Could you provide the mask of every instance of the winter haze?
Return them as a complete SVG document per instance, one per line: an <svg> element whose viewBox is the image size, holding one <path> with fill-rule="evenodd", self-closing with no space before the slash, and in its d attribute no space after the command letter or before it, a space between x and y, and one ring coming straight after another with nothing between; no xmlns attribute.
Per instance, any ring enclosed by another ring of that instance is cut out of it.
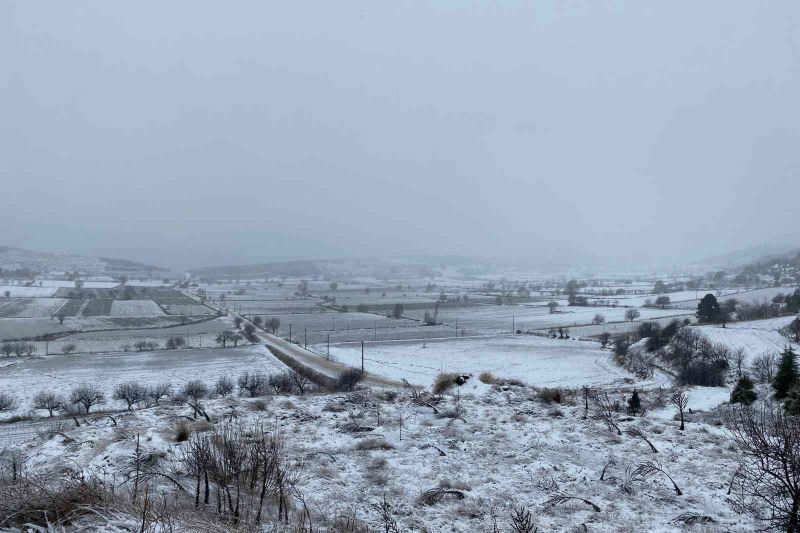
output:
<svg viewBox="0 0 800 533"><path fill-rule="evenodd" d="M0 142L3 147L0 169L5 205L0 214L4 244L46 251L133 258L174 268L320 257L431 254L548 258L616 265L694 259L766 242L797 243L796 208L791 201L800 192L798 138L800 80L797 2L575 2L441 2L242 2L224 6L211 2L61 3L6 2L0 8Z"/></svg>

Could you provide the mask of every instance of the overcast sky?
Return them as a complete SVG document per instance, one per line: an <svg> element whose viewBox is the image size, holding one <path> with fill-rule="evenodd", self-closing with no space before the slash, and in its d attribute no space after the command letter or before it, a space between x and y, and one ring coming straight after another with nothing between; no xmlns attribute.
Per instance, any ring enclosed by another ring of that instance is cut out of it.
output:
<svg viewBox="0 0 800 533"><path fill-rule="evenodd" d="M798 226L800 175L800 1L622 2L403 1L237 2L32 2L21 0L0 3L0 243L44 251L123 257L177 268L291 259L429 253L519 257L592 257L623 262L709 255L764 242L800 242Z"/></svg>

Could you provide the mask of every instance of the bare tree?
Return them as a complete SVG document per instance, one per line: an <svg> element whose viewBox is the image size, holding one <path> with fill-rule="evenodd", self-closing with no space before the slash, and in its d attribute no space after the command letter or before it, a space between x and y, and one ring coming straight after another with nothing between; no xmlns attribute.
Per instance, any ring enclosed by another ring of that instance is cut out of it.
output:
<svg viewBox="0 0 800 533"><path fill-rule="evenodd" d="M641 314L639 310L635 308L631 308L627 309L624 315L625 319L631 322L632 322L641 316Z"/></svg>
<svg viewBox="0 0 800 533"><path fill-rule="evenodd" d="M253 397L262 396L268 383L268 378L266 374L262 372L248 372L246 371L238 377L238 386L241 394L243 391L247 391L249 397Z"/></svg>
<svg viewBox="0 0 800 533"><path fill-rule="evenodd" d="M228 342L232 342L235 334L228 330L220 332L216 338L216 342L222 346L223 348L226 347Z"/></svg>
<svg viewBox="0 0 800 533"><path fill-rule="evenodd" d="M602 314L598 313L596 314L595 314L592 320L592 324L599 325L604 324L606 321L606 316Z"/></svg>
<svg viewBox="0 0 800 533"><path fill-rule="evenodd" d="M131 381L118 384L114 389L113 398L116 400L120 400L125 402L129 411L133 411L133 405L134 405L145 400L147 396L147 391L146 387L138 382Z"/></svg>
<svg viewBox="0 0 800 533"><path fill-rule="evenodd" d="M685 393L678 391L672 395L670 399L670 403L674 406L678 412L680 416L680 430L685 430L684 419L684 412L688 404L688 398Z"/></svg>
<svg viewBox="0 0 800 533"><path fill-rule="evenodd" d="M773 382L777 369L778 353L774 351L766 351L754 359L751 365L751 369L758 382L770 384Z"/></svg>
<svg viewBox="0 0 800 533"><path fill-rule="evenodd" d="M742 460L735 482L740 490L734 492L740 503L758 519L769 522L772 526L791 533L800 532L800 418L785 415L781 409L765 404L758 410L743 406L733 407L727 411L727 425L741 454Z"/></svg>
<svg viewBox="0 0 800 533"><path fill-rule="evenodd" d="M312 385L312 381L308 378L302 374L293 370L289 372L292 382L302 396L306 390L306 389Z"/></svg>
<svg viewBox="0 0 800 533"><path fill-rule="evenodd" d="M55 393L47 391L40 391L33 397L33 404L34 408L48 410L50 418L52 417L54 412L61 409L61 403Z"/></svg>
<svg viewBox="0 0 800 533"><path fill-rule="evenodd" d="M69 344L65 344L62 348L62 352L64 355L68 355L72 353L77 350L77 345L74 343L67 343Z"/></svg>
<svg viewBox="0 0 800 533"><path fill-rule="evenodd" d="M171 396L172 392L172 385L166 381L162 383L153 385L148 387L147 392L147 396L148 406L158 406L163 398Z"/></svg>
<svg viewBox="0 0 800 533"><path fill-rule="evenodd" d="M92 406L105 403L105 396L97 387L87 384L83 384L72 390L69 397L69 402L74 405L81 405L83 408L85 413L88 414Z"/></svg>
<svg viewBox="0 0 800 533"><path fill-rule="evenodd" d="M234 318L234 324L237 329L240 329L241 325L243 321L242 317L238 316L237 316L235 317Z"/></svg>
<svg viewBox="0 0 800 533"><path fill-rule="evenodd" d="M227 376L222 376L215 382L215 393L222 397L226 397L232 393L234 389L234 384L232 380Z"/></svg>
<svg viewBox="0 0 800 533"><path fill-rule="evenodd" d="M547 305L548 308L550 313L551 314L555 313L557 308L558 308L558 303L554 301L550 301Z"/></svg>
<svg viewBox="0 0 800 533"><path fill-rule="evenodd" d="M201 412L207 417L199 401L208 396L208 388L206 384L200 380L191 380L185 384L181 390L181 395L186 403L193 408L193 416L196 417L197 413Z"/></svg>
<svg viewBox="0 0 800 533"><path fill-rule="evenodd" d="M603 332L598 336L598 340L600 341L602 347L605 348L608 344L611 336L609 332Z"/></svg>
<svg viewBox="0 0 800 533"><path fill-rule="evenodd" d="M275 335L277 331L280 327L281 322L279 318L275 317L271 317L267 322L266 325L273 335Z"/></svg>
<svg viewBox="0 0 800 533"><path fill-rule="evenodd" d="M736 369L737 373L737 376L740 380L743 375L743 366L747 359L747 355L744 348L740 347L732 351L730 355L730 361Z"/></svg>

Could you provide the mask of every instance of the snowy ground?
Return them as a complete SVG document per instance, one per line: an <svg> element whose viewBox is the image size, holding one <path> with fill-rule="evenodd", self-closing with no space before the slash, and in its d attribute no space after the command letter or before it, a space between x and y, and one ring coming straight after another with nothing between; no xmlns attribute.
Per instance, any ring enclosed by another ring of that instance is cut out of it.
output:
<svg viewBox="0 0 800 533"><path fill-rule="evenodd" d="M58 289L58 287L42 287L34 286L30 287L14 285L0 285L0 296L5 297L6 290L10 293L10 297L50 297L54 296Z"/></svg>
<svg viewBox="0 0 800 533"><path fill-rule="evenodd" d="M143 384L169 382L178 387L191 379L199 379L211 385L220 376L227 375L234 379L243 371L279 372L287 368L272 356L262 344L232 348L192 349L146 352L111 353L5 359L0 360L0 390L12 392L21 404L15 411L3 413L4 417L25 412L31 408L30 400L38 392L44 390L53 391L59 394L68 394L73 387L85 383L93 384L101 388L110 400L115 384L126 381L135 381Z"/></svg>
<svg viewBox="0 0 800 533"><path fill-rule="evenodd" d="M0 317L13 318L48 318L53 316L68 300L60 298L4 298L0 300Z"/></svg>
<svg viewBox="0 0 800 533"><path fill-rule="evenodd" d="M523 506L530 510L540 531L649 532L685 532L687 528L672 521L687 511L714 518L715 525L688 527L692 531L750 532L763 525L738 512L731 497L727 495L728 484L737 467L736 455L724 430L707 424L690 422L682 433L674 421L648 416L620 421L622 429L635 425L641 428L660 452L654 455L643 441L626 435L618 436L585 416L580 396L570 396L563 405L542 403L529 388L484 388L471 392L468 383L457 399L449 394L439 406L440 413L459 405L462 419L442 418L426 407L414 406L406 392L390 399L380 393L352 396L343 394L213 400L204 403L215 428L231 422L246 428L265 426L285 436L289 456L302 462L302 473L296 486L317 526L334 516L356 515L372 531L383 531L375 506L385 497L392 507L391 516L403 531L491 532L495 521L499 531L510 531L510 511ZM77 466L83 473L115 484L122 480L138 434L143 451L158 458L150 469L166 469L189 487L195 486L179 462L186 443L174 442L176 421L192 411L180 406L166 405L116 416L117 427L104 418L80 428L60 427L66 436L36 437L27 445L28 469L57 472L65 465ZM620 490L627 471L650 459L658 459L684 493L679 497L663 475L631 482L628 493ZM447 499L431 506L418 502L419 495L436 486L459 490L464 499ZM193 495L182 495L166 480L154 477L152 483L184 504L191 508ZM553 506L544 503L555 494L579 495L597 505L597 511L579 501ZM355 416L368 430L354 433L344 431L343 424ZM267 518L272 520L277 512L269 500ZM196 424L197 431L208 431L208 424ZM612 458L602 482L599 475ZM652 400L644 394L645 407Z"/></svg>
<svg viewBox="0 0 800 533"><path fill-rule="evenodd" d="M743 348L748 356L748 364L755 357L767 351L781 352L790 342L788 338L780 334L778 330L789 324L795 317L789 316L763 320L730 323L724 328L717 325L711 325L697 326L697 330L701 332L712 342L725 344L733 349Z"/></svg>
<svg viewBox="0 0 800 533"><path fill-rule="evenodd" d="M365 370L397 380L406 379L413 383L429 385L440 372L470 373L477 377L481 372L486 371L503 378L516 378L533 385L577 387L583 385L635 384L642 387L664 384L664 378L644 383L613 363L610 351L601 349L599 343L585 341L552 339L528 335L512 336L472 337L427 341L424 349L420 341L411 341L367 343L365 349ZM331 357L343 363L357 367L361 365L361 345L331 345ZM325 353L326 346L321 344L313 347L318 353Z"/></svg>
<svg viewBox="0 0 800 533"><path fill-rule="evenodd" d="M111 316L160 316L164 314L160 307L153 300L114 300L111 309Z"/></svg>

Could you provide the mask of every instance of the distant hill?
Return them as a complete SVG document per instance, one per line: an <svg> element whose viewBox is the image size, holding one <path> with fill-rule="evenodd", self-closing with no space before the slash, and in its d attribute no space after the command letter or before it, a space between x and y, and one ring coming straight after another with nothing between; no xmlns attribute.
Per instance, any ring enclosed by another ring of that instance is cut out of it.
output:
<svg viewBox="0 0 800 533"><path fill-rule="evenodd" d="M722 268L735 268L766 261L775 258L796 256L800 249L797 245L785 244L770 244L750 247L719 255L706 258L702 262L707 265Z"/></svg>
<svg viewBox="0 0 800 533"><path fill-rule="evenodd" d="M150 277L170 276L172 274L168 269L127 260L103 257L95 257L59 254L40 252L5 246L0 246L0 271L6 274L42 274L72 272L76 271L85 276L103 276L118 277L124 275L130 278L145 276Z"/></svg>

